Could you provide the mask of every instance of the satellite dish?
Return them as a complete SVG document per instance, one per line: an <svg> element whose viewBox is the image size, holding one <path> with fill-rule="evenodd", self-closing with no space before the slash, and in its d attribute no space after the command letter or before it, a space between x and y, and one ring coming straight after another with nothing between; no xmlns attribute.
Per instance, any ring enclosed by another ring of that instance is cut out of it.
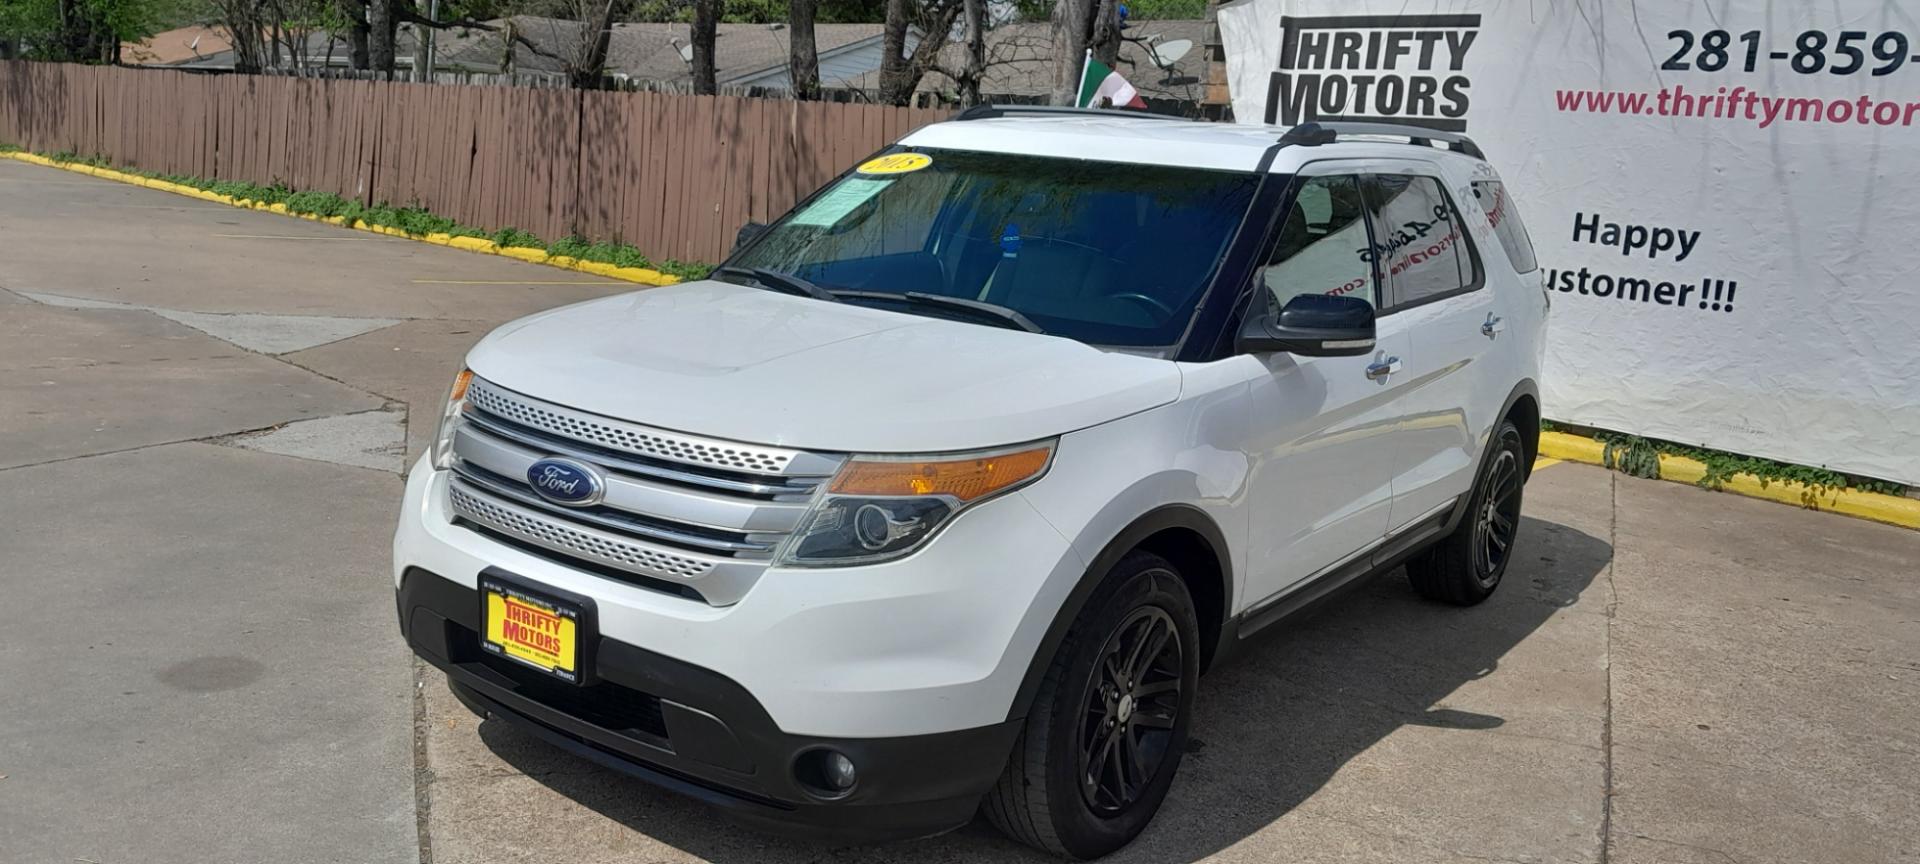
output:
<svg viewBox="0 0 1920 864"><path fill-rule="evenodd" d="M1179 39L1157 44L1151 51L1156 65L1163 69L1170 70L1172 66L1189 53L1193 47L1193 40L1183 39Z"/></svg>
<svg viewBox="0 0 1920 864"><path fill-rule="evenodd" d="M691 65L693 61L693 45L683 43L677 38L671 38L670 41L676 48L679 55L685 63Z"/></svg>

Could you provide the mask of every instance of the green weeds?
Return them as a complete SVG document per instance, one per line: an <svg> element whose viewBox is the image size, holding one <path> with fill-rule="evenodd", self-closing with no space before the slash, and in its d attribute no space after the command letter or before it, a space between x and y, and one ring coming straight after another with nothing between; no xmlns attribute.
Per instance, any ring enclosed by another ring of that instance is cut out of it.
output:
<svg viewBox="0 0 1920 864"><path fill-rule="evenodd" d="M1693 459L1705 465L1705 473L1696 485L1717 491L1738 474L1752 475L1764 488L1775 482L1804 484L1817 494L1846 489L1889 495L1903 495L1907 488L1899 483L1855 476L1825 468L1788 463L1603 430L1592 430L1593 437L1604 445L1602 460L1606 467L1639 477L1656 478L1660 476L1659 457L1663 455Z"/></svg>

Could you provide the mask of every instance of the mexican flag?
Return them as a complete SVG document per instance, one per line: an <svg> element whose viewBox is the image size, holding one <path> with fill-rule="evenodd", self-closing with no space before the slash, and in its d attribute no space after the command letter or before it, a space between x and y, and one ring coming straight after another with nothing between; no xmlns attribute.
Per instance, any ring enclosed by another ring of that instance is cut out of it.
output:
<svg viewBox="0 0 1920 864"><path fill-rule="evenodd" d="M1112 106L1142 109L1147 107L1135 88L1118 73L1092 57L1089 49L1084 63L1077 104L1078 107L1100 107L1103 99L1108 100Z"/></svg>

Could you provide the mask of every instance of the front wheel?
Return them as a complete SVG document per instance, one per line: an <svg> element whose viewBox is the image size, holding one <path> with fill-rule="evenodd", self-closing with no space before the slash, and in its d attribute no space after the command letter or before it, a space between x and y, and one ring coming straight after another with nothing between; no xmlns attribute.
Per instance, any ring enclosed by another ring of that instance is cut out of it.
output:
<svg viewBox="0 0 1920 864"><path fill-rule="evenodd" d="M1492 445L1469 497L1467 510L1454 532L1406 564L1408 579L1417 592L1428 599L1464 606L1482 603L1497 588L1512 557L1518 529L1526 473L1525 450L1519 430L1511 421L1503 420L1495 429Z"/></svg>
<svg viewBox="0 0 1920 864"><path fill-rule="evenodd" d="M982 806L990 821L1014 839L1055 854L1078 859L1098 858L1122 847L1143 830L1165 798L1185 748L1190 713L1198 677L1200 651L1197 620L1192 598L1175 568L1161 557L1137 550L1127 555L1108 573L1060 645L1032 705L1005 772Z"/></svg>

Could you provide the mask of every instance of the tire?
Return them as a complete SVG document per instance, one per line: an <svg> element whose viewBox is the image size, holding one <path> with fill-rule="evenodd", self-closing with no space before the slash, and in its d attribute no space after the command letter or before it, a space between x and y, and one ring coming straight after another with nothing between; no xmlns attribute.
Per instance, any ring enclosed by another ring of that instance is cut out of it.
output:
<svg viewBox="0 0 1920 864"><path fill-rule="evenodd" d="M1055 652L1003 775L981 805L989 820L1010 837L1047 852L1074 859L1095 859L1123 847L1143 830L1163 802L1186 746L1191 709L1199 672L1199 632L1193 601L1177 570L1162 557L1136 550L1125 555L1103 579ZM1083 750L1089 742L1114 741L1113 748L1098 748L1100 782L1082 784ZM1131 674L1106 660L1126 661L1132 647L1161 640L1162 650L1130 667L1145 674Z"/></svg>
<svg viewBox="0 0 1920 864"><path fill-rule="evenodd" d="M1517 535L1526 474L1525 449L1519 430L1511 421L1503 419L1494 431L1494 436L1469 498L1469 507L1452 533L1407 563L1406 571L1413 588L1427 599L1462 606L1476 605L1488 598L1497 588L1512 557Z"/></svg>

